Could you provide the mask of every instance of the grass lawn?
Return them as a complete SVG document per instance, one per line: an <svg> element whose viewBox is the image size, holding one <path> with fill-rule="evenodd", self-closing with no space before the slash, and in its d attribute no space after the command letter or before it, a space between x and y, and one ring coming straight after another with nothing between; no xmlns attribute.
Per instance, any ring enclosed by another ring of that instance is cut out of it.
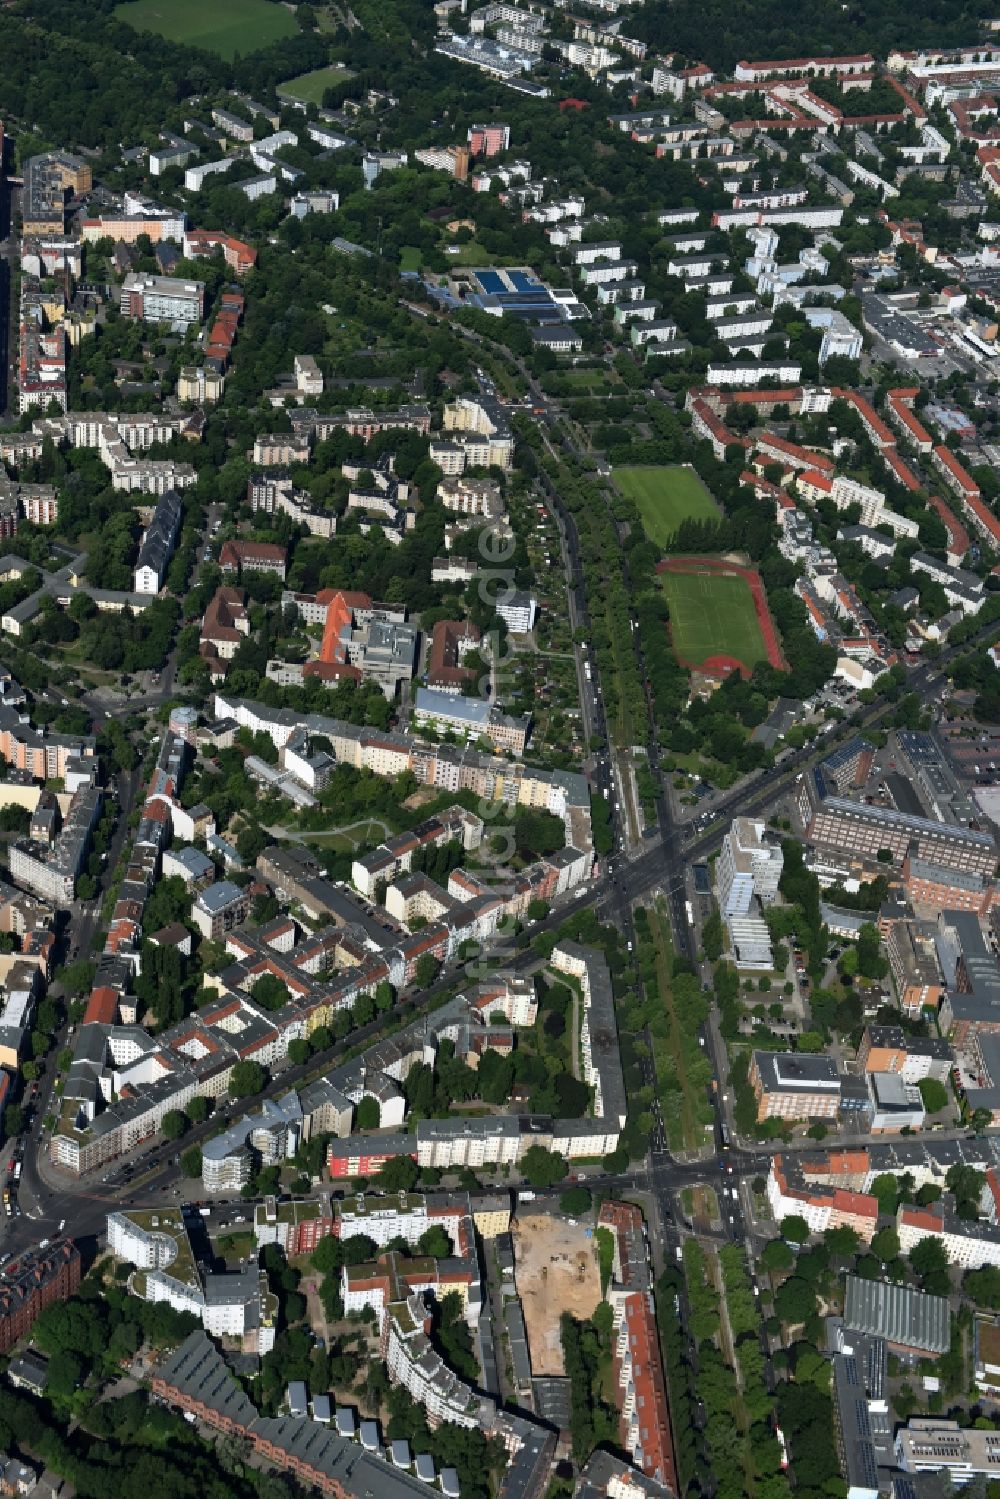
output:
<svg viewBox="0 0 1000 1499"><path fill-rule="evenodd" d="M116 17L139 32L153 32L170 41L200 47L230 61L238 53L245 55L266 47L278 40L295 34L298 29L294 15L282 6L263 0L180 0L130 0L116 7Z"/></svg>
<svg viewBox="0 0 1000 1499"><path fill-rule="evenodd" d="M659 575L670 613L671 637L675 653L685 663L696 666L713 656L733 656L749 668L767 658L767 651L758 621L749 585L741 577L723 574L692 574L664 572Z"/></svg>
<svg viewBox="0 0 1000 1499"><path fill-rule="evenodd" d="M578 368L560 372L561 378L566 385L590 390L603 389L609 385L621 383L616 371L610 372L604 369ZM634 469L625 472L642 472L642 470Z"/></svg>
<svg viewBox="0 0 1000 1499"><path fill-rule="evenodd" d="M277 95L287 97L306 103L322 104L325 91L350 76L350 70L335 64L306 73L277 85Z"/></svg>
<svg viewBox="0 0 1000 1499"><path fill-rule="evenodd" d="M614 469L613 478L620 491L635 502L649 538L657 545L664 546L683 520L716 520L720 513L717 505L693 469L680 465L629 467Z"/></svg>
<svg viewBox="0 0 1000 1499"><path fill-rule="evenodd" d="M422 263L422 253L419 247L411 246L403 246L400 251L400 271L419 273Z"/></svg>

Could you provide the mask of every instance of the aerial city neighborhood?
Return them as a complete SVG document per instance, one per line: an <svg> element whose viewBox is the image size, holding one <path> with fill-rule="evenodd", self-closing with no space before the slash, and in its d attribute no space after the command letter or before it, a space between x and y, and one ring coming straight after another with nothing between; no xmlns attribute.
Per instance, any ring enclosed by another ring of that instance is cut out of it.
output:
<svg viewBox="0 0 1000 1499"><path fill-rule="evenodd" d="M421 1499L932 1498L1000 1489L1000 22L976 5L953 17L722 7L717 0L580 0L577 4L134 0L88 9L18 0L0 12L0 1495L160 1499Z"/></svg>

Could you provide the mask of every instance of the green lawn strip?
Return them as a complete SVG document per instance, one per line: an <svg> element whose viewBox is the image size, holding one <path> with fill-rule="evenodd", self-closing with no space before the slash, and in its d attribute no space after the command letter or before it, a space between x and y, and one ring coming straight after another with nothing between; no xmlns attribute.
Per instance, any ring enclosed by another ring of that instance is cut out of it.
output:
<svg viewBox="0 0 1000 1499"><path fill-rule="evenodd" d="M613 473L614 482L623 494L634 501L640 513L646 533L656 545L665 546L684 520L718 520L720 509L694 470L682 465L616 468Z"/></svg>
<svg viewBox="0 0 1000 1499"><path fill-rule="evenodd" d="M116 7L116 17L137 31L152 32L170 41L202 48L230 61L239 53L243 55L257 51L297 32L297 24L291 11L268 0L214 0L210 6L199 0L130 0Z"/></svg>

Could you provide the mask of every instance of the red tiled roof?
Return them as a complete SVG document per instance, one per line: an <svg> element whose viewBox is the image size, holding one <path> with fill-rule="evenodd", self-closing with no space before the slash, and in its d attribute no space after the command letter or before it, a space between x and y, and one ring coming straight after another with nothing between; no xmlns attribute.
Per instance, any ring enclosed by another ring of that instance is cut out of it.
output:
<svg viewBox="0 0 1000 1499"><path fill-rule="evenodd" d="M83 1019L84 1024L113 1025L116 1019L118 1010L118 994L115 989L107 986L101 986L92 990Z"/></svg>

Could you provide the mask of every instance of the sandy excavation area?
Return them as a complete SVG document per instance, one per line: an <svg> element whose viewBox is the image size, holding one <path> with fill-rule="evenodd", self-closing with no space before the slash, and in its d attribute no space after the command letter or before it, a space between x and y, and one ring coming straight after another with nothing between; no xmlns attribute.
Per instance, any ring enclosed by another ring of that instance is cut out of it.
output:
<svg viewBox="0 0 1000 1499"><path fill-rule="evenodd" d="M512 1226L515 1254L515 1284L523 1306L533 1375L560 1375L564 1373L559 1319L565 1311L582 1320L589 1319L600 1301L600 1278L594 1243L583 1226L574 1227L565 1220L541 1214L517 1219Z"/></svg>

